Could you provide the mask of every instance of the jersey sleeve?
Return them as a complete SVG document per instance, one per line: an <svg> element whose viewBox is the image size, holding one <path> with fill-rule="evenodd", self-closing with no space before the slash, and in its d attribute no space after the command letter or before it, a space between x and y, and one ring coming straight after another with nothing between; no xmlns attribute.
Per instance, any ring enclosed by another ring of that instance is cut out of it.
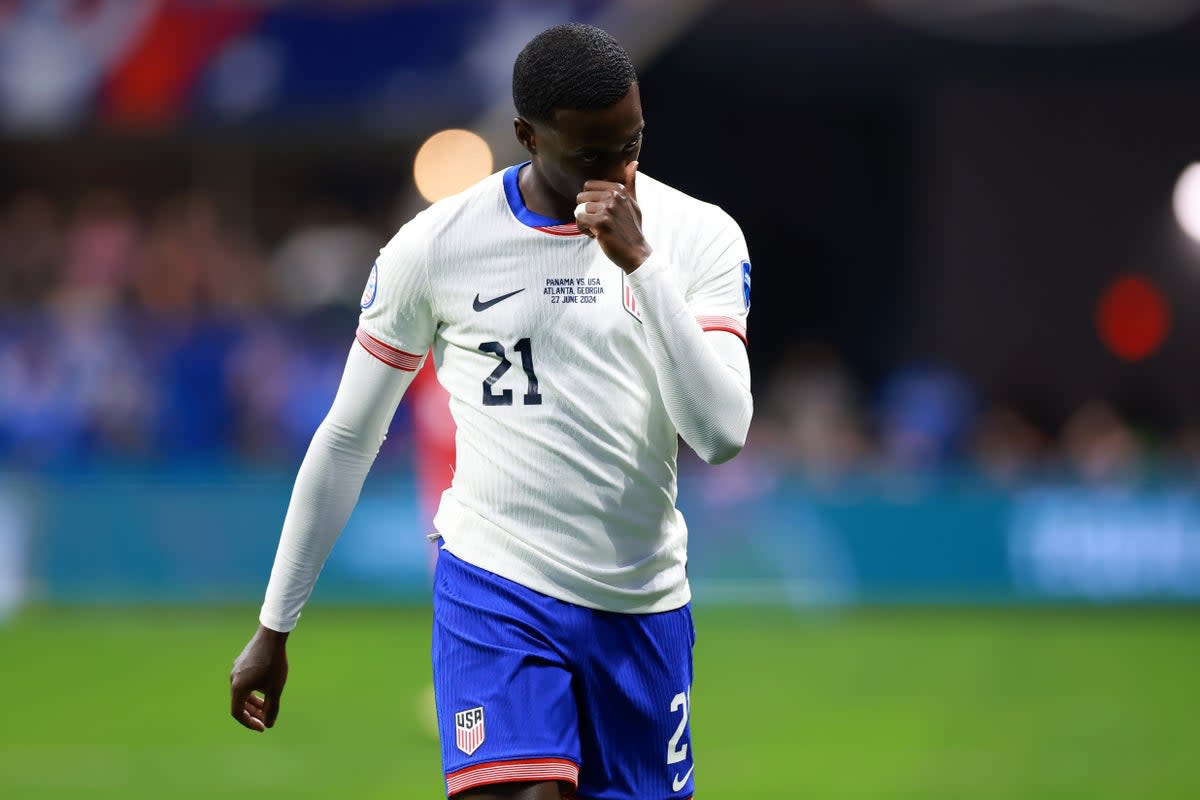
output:
<svg viewBox="0 0 1200 800"><path fill-rule="evenodd" d="M690 310L705 331L727 331L747 342L747 323L750 304L750 280L751 266L745 239L736 221L720 210L710 225L716 234L698 252L695 276L684 297Z"/></svg>
<svg viewBox="0 0 1200 800"><path fill-rule="evenodd" d="M386 364L400 370L410 372L416 371L431 346L436 325L432 311L429 274L427 261L428 241L421 233L418 217L403 227L381 251L371 270L362 298L360 319L356 337L359 344L370 354Z"/></svg>

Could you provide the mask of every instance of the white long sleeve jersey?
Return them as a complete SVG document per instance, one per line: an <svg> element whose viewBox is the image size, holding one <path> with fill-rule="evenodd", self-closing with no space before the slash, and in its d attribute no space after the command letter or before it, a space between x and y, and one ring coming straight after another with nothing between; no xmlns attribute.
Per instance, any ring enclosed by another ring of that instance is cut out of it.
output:
<svg viewBox="0 0 1200 800"><path fill-rule="evenodd" d="M555 598L590 607L633 614L677 609L691 598L686 576L686 523L675 505L677 438L679 434L708 461L723 461L741 449L752 412L745 345L751 268L741 230L726 213L639 173L636 188L644 233L654 255L628 276L575 226L540 217L525 207L518 188L519 165L489 177L463 193L436 203L407 223L382 250L367 282L357 342L379 365L411 375L430 347L457 426L457 466L433 523L447 550L468 562ZM347 468L352 486L339 490L339 478L320 479L305 475L321 437L320 431L299 476L261 618L270 627L289 630L355 500L379 441L369 443L362 468ZM321 491L338 497L333 515L304 511ZM388 420L407 381L381 403ZM362 357L352 352L346 376ZM302 530L335 527L331 534Z"/></svg>

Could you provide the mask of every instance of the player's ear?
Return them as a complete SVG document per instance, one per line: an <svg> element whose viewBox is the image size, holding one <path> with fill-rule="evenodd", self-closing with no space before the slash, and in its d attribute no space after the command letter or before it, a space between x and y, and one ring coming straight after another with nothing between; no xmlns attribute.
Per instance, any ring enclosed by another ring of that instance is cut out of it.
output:
<svg viewBox="0 0 1200 800"><path fill-rule="evenodd" d="M535 133L532 124L523 118L519 116L513 119L515 135L518 141L525 150L531 155L536 155L537 150Z"/></svg>

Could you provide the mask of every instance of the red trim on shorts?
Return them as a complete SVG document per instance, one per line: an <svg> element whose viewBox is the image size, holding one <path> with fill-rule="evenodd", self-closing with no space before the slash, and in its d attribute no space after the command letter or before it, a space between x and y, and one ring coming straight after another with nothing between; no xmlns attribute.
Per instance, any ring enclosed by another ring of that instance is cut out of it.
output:
<svg viewBox="0 0 1200 800"><path fill-rule="evenodd" d="M571 783L573 788L578 786L579 766L570 760L558 758L539 758L489 762L466 767L446 775L448 794L453 795L480 786L512 782L565 781Z"/></svg>

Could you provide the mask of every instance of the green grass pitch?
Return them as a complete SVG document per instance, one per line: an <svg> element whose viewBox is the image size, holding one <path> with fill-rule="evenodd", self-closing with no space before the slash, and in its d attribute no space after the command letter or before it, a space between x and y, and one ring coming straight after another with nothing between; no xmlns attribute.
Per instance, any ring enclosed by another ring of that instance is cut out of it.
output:
<svg viewBox="0 0 1200 800"><path fill-rule="evenodd" d="M1200 612L1183 609L868 610L820 615L703 609L697 612L697 679L691 696L698 799L763 797L928 800L1002 799L1165 800L1200 797ZM436 743L429 729L428 609L334 609L314 602L290 645L291 676L278 727L262 736L243 730L228 715L229 664L255 626L253 610L45 609L25 612L0 628L0 797L12 800L178 798L325 798L402 800L443 796Z"/></svg>

